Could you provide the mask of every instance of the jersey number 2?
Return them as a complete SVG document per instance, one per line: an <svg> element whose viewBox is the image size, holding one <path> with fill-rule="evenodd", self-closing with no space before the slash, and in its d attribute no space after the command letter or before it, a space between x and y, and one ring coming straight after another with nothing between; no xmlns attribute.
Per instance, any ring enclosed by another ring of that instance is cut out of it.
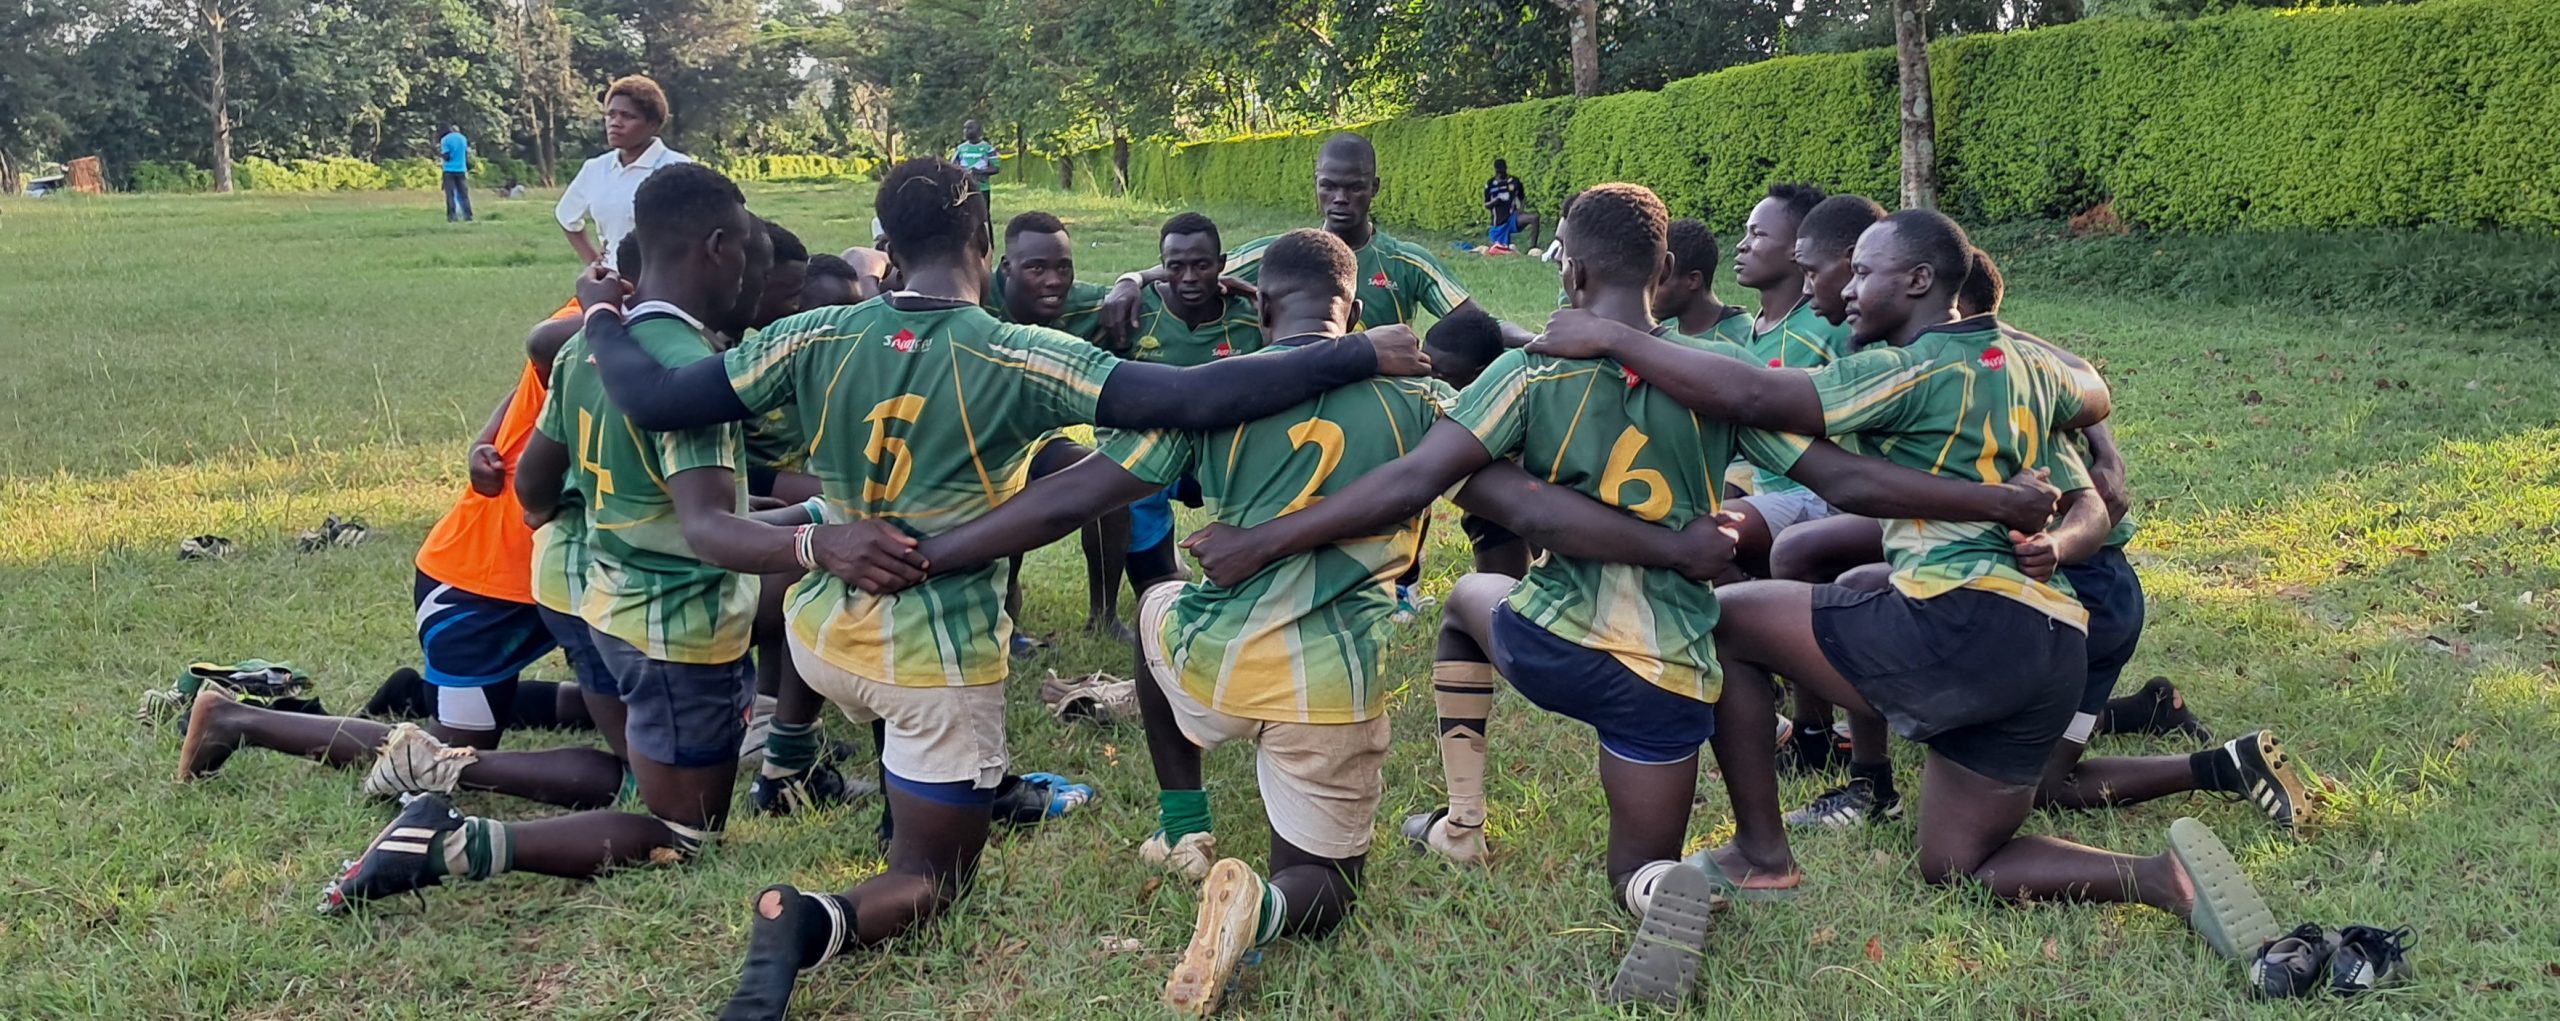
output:
<svg viewBox="0 0 2560 1021"><path fill-rule="evenodd" d="M1299 495L1283 509L1282 514L1292 513L1311 505L1318 500L1317 491L1338 467L1344 454L1345 434L1337 424L1321 418L1311 418L1291 427L1288 433L1294 451L1311 443L1317 446L1319 455L1318 465Z"/></svg>

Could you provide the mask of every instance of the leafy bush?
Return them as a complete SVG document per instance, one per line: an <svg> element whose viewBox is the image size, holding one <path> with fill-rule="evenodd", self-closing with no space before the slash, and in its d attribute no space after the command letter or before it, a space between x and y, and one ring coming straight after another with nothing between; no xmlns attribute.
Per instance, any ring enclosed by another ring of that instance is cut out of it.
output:
<svg viewBox="0 0 2560 1021"><path fill-rule="evenodd" d="M1982 222L2067 216L2112 197L2116 213L2142 228L2192 232L2446 225L2560 231L2560 3L2549 0L2438 0L2420 5L2250 12L2174 23L2110 18L2040 30L1961 36L1932 47L1942 205L1958 216ZM1768 182L1799 179L1892 202L1898 192L1898 83L1891 51L1775 59L1675 82L1658 92L1540 101L1357 126L1381 152L1381 217L1445 231L1473 231L1482 217L1477 185L1503 155L1546 212L1573 189L1613 178L1647 183L1680 215L1700 215L1721 228L1737 224ZM1133 190L1156 201L1306 206L1312 158L1326 131L1183 144L1143 143L1132 155Z"/></svg>
<svg viewBox="0 0 2560 1021"><path fill-rule="evenodd" d="M323 191L382 190L391 186L391 175L382 167L369 162L343 157L289 160L280 163L257 157L247 157L234 162L235 185L241 190L264 191Z"/></svg>
<svg viewBox="0 0 2560 1021"><path fill-rule="evenodd" d="M539 185L541 178L538 166L530 162L506 156L475 157L472 168L473 182L477 187L492 188L500 186L510 179L529 186ZM564 168L564 173L573 175L576 168L574 164Z"/></svg>
<svg viewBox="0 0 2560 1021"><path fill-rule="evenodd" d="M443 163L439 160L418 157L387 160L380 164L388 179L385 187L396 190L433 190L441 188Z"/></svg>
<svg viewBox="0 0 2560 1021"><path fill-rule="evenodd" d="M208 191L213 185L210 171L177 161L143 161L135 164L132 171L129 187L132 191L148 193L179 193Z"/></svg>
<svg viewBox="0 0 2560 1021"><path fill-rule="evenodd" d="M822 155L766 155L729 157L718 162L717 168L737 182L801 182L822 183L858 179L867 175L872 168L870 161Z"/></svg>

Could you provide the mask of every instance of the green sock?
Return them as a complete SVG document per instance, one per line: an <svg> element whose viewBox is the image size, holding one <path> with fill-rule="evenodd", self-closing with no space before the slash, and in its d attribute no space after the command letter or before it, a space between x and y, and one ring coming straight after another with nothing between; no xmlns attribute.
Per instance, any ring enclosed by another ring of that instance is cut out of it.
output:
<svg viewBox="0 0 2560 1021"><path fill-rule="evenodd" d="M1212 831L1212 819L1209 803L1204 789L1159 791L1160 824L1168 847L1178 842L1186 835Z"/></svg>
<svg viewBox="0 0 2560 1021"><path fill-rule="evenodd" d="M814 722L795 724L777 720L772 723L764 744L764 762L760 770L765 777L783 777L807 771L817 763L821 749L818 724Z"/></svg>
<svg viewBox="0 0 2560 1021"><path fill-rule="evenodd" d="M476 881L484 880L511 870L513 865L512 843L505 825L495 820L471 817L464 819L463 826L439 839L435 853L429 856L429 871L438 876Z"/></svg>
<svg viewBox="0 0 2560 1021"><path fill-rule="evenodd" d="M638 787L636 773L632 772L627 764L622 776L622 783L615 800L616 807L627 807L639 804Z"/></svg>
<svg viewBox="0 0 2560 1021"><path fill-rule="evenodd" d="M1254 943L1257 947L1270 944L1279 938L1286 919L1287 905L1286 896L1276 885L1265 880L1260 917Z"/></svg>

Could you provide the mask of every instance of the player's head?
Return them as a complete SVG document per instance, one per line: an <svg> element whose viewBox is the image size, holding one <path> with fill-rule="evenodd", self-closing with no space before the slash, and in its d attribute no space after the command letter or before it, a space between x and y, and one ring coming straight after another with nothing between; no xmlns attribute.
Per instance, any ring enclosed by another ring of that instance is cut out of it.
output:
<svg viewBox="0 0 2560 1021"><path fill-rule="evenodd" d="M636 190L633 201L634 233L645 261L643 285L662 294L693 297L691 310L716 329L734 326L735 322L708 322L731 315L739 301L741 284L750 264L751 250L762 247L761 234L746 210L741 190L721 173L697 163L681 163L655 170Z"/></svg>
<svg viewBox="0 0 2560 1021"><path fill-rule="evenodd" d="M1003 273L1008 317L1017 322L1046 324L1055 321L1063 314L1066 297L1074 282L1073 245L1064 225L1054 214L1031 210L1014 216L1005 228L1005 254L998 270Z"/></svg>
<svg viewBox="0 0 2560 1021"><path fill-rule="evenodd" d="M1172 217L1161 226L1159 236L1161 265L1171 276L1169 287L1176 301L1189 308L1201 308L1218 302L1220 289L1219 279L1226 265L1220 234L1214 222L1199 212L1185 212Z"/></svg>
<svg viewBox="0 0 2560 1021"><path fill-rule="evenodd" d="M986 204L966 170L947 160L927 157L904 161L892 168L884 179L875 202L875 212L899 269L910 276L929 265L959 270L963 276L983 276L991 241L985 228Z"/></svg>
<svg viewBox="0 0 2560 1021"><path fill-rule="evenodd" d="M1803 218L1827 196L1820 189L1809 184L1783 183L1771 185L1763 199L1751 211L1736 246L1734 263L1738 284L1758 291L1783 286L1800 278L1801 271L1793 263L1793 247Z"/></svg>
<svg viewBox="0 0 2560 1021"><path fill-rule="evenodd" d="M1792 259L1807 279L1812 307L1825 320L1836 325L1845 320L1844 290L1850 278L1850 256L1860 234L1884 218L1885 210L1870 199L1852 194L1836 194L1822 200L1799 223Z"/></svg>
<svg viewBox="0 0 2560 1021"><path fill-rule="evenodd" d="M1958 294L1956 307L1959 315L1965 317L1998 313L2005 298L2005 280L1997 265L1985 251L1976 247L1970 250L1967 277Z"/></svg>
<svg viewBox="0 0 2560 1021"><path fill-rule="evenodd" d="M775 223L757 218L771 250L769 266L762 279L747 325L759 329L802 309L801 294L810 258L804 244L795 234Z"/></svg>
<svg viewBox="0 0 2560 1021"><path fill-rule="evenodd" d="M1556 231L1565 253L1559 262L1564 290L1574 307L1589 308L1593 297L1605 291L1631 289L1645 292L1664 270L1668 214L1658 197L1649 189L1635 184L1611 183L1584 190Z"/></svg>
<svg viewBox="0 0 2560 1021"><path fill-rule="evenodd" d="M964 140L973 143L977 143L983 140L982 124L977 119L967 119L963 123Z"/></svg>
<svg viewBox="0 0 2560 1021"><path fill-rule="evenodd" d="M447 122L444 129L447 134L459 133L460 130L457 122Z"/></svg>
<svg viewBox="0 0 2560 1021"><path fill-rule="evenodd" d="M1315 169L1316 195L1326 230L1339 234L1364 230L1369 220L1370 208L1380 186L1376 153L1369 140L1357 134L1345 132L1328 137L1318 152Z"/></svg>
<svg viewBox="0 0 2560 1021"><path fill-rule="evenodd" d="M625 235L615 246L614 257L615 272L628 281L636 282L641 275L645 261L637 231Z"/></svg>
<svg viewBox="0 0 2560 1021"><path fill-rule="evenodd" d="M1683 218L1669 222L1666 232L1666 245L1670 260L1654 291L1652 307L1655 317L1665 319L1677 317L1699 302L1715 303L1713 280L1719 254L1716 241L1708 227L1697 218Z"/></svg>
<svg viewBox="0 0 2560 1021"><path fill-rule="evenodd" d="M837 255L817 252L809 257L801 289L800 307L804 310L840 305L856 304L864 299L861 293L861 274L849 263Z"/></svg>
<svg viewBox="0 0 2560 1021"><path fill-rule="evenodd" d="M1497 158L1493 160L1493 169L1495 177L1502 177L1508 175L1507 161L1503 158Z"/></svg>
<svg viewBox="0 0 2560 1021"><path fill-rule="evenodd" d="M658 136L666 124L670 112L666 95L655 80L643 75L630 75L615 80L609 85L605 102L605 119L608 146L618 149L644 148Z"/></svg>
<svg viewBox="0 0 2560 1021"><path fill-rule="evenodd" d="M1263 251L1257 283L1260 292L1261 320L1267 336L1273 340L1285 339L1282 331L1301 332L1312 324L1320 324L1332 333L1340 333L1358 318L1358 303L1355 296L1357 260L1347 245L1327 231L1301 228L1282 235Z"/></svg>
<svg viewBox="0 0 2560 1021"><path fill-rule="evenodd" d="M1914 321L1943 320L1949 316L1967 278L1973 247L1964 232L1953 220L1933 210L1913 209L1891 214L1862 234L1851 257L1851 280L1846 288L1848 320L1855 342L1904 339Z"/></svg>
<svg viewBox="0 0 2560 1021"><path fill-rule="evenodd" d="M1504 349L1500 325L1489 313L1471 306L1459 309L1435 322L1424 337L1424 349L1431 362L1433 375L1456 388L1468 387Z"/></svg>

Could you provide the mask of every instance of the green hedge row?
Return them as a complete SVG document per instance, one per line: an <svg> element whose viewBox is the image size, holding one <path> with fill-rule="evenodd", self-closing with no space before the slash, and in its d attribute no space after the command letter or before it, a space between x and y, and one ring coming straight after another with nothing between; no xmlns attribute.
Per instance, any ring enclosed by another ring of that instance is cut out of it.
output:
<svg viewBox="0 0 2560 1021"><path fill-rule="evenodd" d="M441 161L425 158L398 158L377 163L343 157L275 161L253 156L234 161L234 185L241 191L278 191L435 190L441 186ZM862 178L876 170L872 161L819 155L776 155L726 158L715 165L724 173L740 182L825 182ZM202 192L212 189L211 171L185 163L146 161L135 165L126 186L136 192ZM540 180L538 166L512 157L472 157L472 185L492 189L511 179L531 186ZM574 165L563 169L563 173L574 173Z"/></svg>
<svg viewBox="0 0 2560 1021"><path fill-rule="evenodd" d="M2050 29L1959 37L1931 48L1943 205L1959 216L1986 221L2066 217L2110 199L2118 216L2141 227L2191 232L2450 225L2560 231L2560 0L2437 0L2419 5L2252 12L2172 23L2105 18ZM1449 232L1480 228L1480 184L1499 155L1529 184L1537 207L1551 213L1570 190L1606 180L1634 180L1654 187L1677 213L1735 225L1770 181L1805 180L1890 201L1898 194L1898 83L1891 51L1778 58L1677 82L1658 92L1551 100L1359 125L1381 151L1381 217ZM1156 201L1310 206L1312 157L1324 131L1180 144L1142 143L1132 155L1133 191Z"/></svg>

